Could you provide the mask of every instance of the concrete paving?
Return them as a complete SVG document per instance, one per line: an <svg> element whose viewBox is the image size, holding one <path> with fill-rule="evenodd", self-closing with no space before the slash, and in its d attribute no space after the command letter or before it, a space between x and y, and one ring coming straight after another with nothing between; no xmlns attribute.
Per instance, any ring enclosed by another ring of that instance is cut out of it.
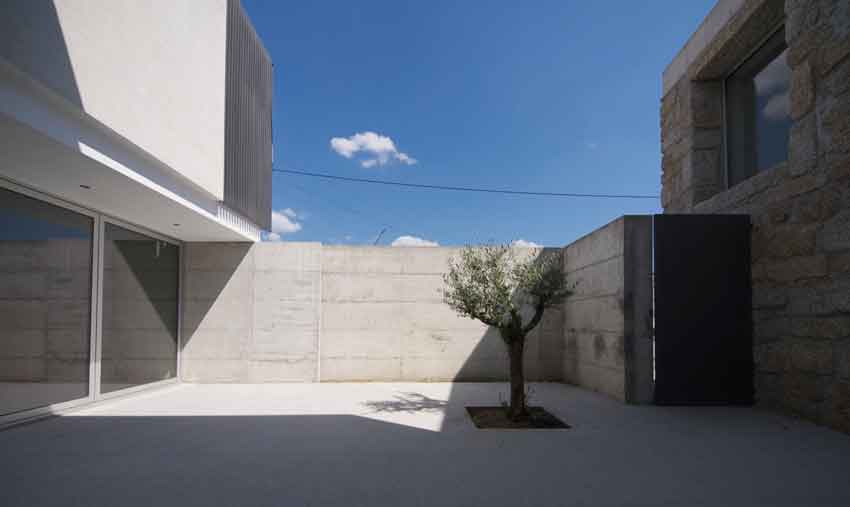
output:
<svg viewBox="0 0 850 507"><path fill-rule="evenodd" d="M180 385L0 432L0 503L6 506L61 505L157 505L414 506L457 505L513 506L603 505L850 506L850 437L812 424L749 408L681 408L626 405L594 393L561 384L534 384L533 403L541 404L573 426L567 430L476 430L467 418L464 406L497 404L504 384L393 384L361 383L349 384Z"/></svg>

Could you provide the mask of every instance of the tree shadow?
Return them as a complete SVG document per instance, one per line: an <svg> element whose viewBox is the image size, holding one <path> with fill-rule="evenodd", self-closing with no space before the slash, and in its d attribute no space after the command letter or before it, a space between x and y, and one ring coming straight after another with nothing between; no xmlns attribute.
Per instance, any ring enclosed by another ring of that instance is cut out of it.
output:
<svg viewBox="0 0 850 507"><path fill-rule="evenodd" d="M694 409L629 407L585 391L560 389L551 390L561 411L575 412L574 431L535 432L477 431L468 424L456 424L451 431L438 432L351 414L246 414L197 399L198 393L187 387L184 395L161 403L116 402L113 414L69 415L0 431L2 501L3 506L98 505L317 505L362 506L486 505L490 507L526 505L563 505L565 497L580 505L656 505L659 498L675 505L728 505L731 497L736 505L783 504L772 500L782 497L788 505L810 505L813 491L818 491L817 505L847 505L850 487L844 477L850 444L842 434L784 418L791 430L774 423L776 416L749 409L720 407ZM478 386L462 386L450 410L481 394ZM668 472L676 487L645 487L658 479L659 469ZM162 410L210 410L210 415L150 415ZM272 406L254 405L254 410L274 410L274 400L266 399Z"/></svg>
<svg viewBox="0 0 850 507"><path fill-rule="evenodd" d="M362 404L369 408L374 413L396 413L401 412L408 413L412 413L428 411L443 411L447 406L449 401L431 398L422 394L414 392L402 392L394 395L394 400L367 401Z"/></svg>

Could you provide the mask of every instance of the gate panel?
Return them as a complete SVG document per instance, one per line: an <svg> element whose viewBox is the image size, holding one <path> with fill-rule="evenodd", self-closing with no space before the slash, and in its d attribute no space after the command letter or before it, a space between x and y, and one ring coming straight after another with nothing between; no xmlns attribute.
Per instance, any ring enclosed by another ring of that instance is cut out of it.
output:
<svg viewBox="0 0 850 507"><path fill-rule="evenodd" d="M749 404L753 402L753 377L750 263L750 224L748 215L656 215L654 220L655 302L655 404L680 405Z"/></svg>

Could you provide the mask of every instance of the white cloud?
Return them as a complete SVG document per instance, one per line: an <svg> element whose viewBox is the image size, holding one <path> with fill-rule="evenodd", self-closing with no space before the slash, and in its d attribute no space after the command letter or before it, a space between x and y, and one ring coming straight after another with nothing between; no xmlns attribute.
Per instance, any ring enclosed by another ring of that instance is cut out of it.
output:
<svg viewBox="0 0 850 507"><path fill-rule="evenodd" d="M760 100L766 99L762 112L768 120L779 120L786 119L790 114L790 100L789 95L790 91L791 71L786 59L787 55L787 49L758 74L754 79L756 92Z"/></svg>
<svg viewBox="0 0 850 507"><path fill-rule="evenodd" d="M349 159L353 158L356 154L361 153L368 158L360 162L362 167L367 168L385 165L394 160L407 165L415 165L418 161L407 154L399 151L390 137L368 131L366 132L358 133L348 138L333 137L330 141L331 149L339 155Z"/></svg>
<svg viewBox="0 0 850 507"><path fill-rule="evenodd" d="M515 247L526 248L543 248L543 245L538 244L534 242L523 239L519 239L512 242L511 246Z"/></svg>
<svg viewBox="0 0 850 507"><path fill-rule="evenodd" d="M587 143L587 148L591 150L596 150L598 147L598 143L594 142L591 142Z"/></svg>
<svg viewBox="0 0 850 507"><path fill-rule="evenodd" d="M439 243L434 241L430 241L425 239L413 236L405 235L399 237L392 242L390 246L397 247L438 247Z"/></svg>
<svg viewBox="0 0 850 507"><path fill-rule="evenodd" d="M297 212L290 208L279 210L272 210L272 217L271 230L266 236L266 241L280 241L283 235L299 232L302 228L302 224L298 221L303 218Z"/></svg>
<svg viewBox="0 0 850 507"><path fill-rule="evenodd" d="M755 85L757 93L761 96L775 92L786 90L790 87L791 75L791 70L787 63L787 48L781 55L774 60L757 75L754 78Z"/></svg>
<svg viewBox="0 0 850 507"><path fill-rule="evenodd" d="M333 151L346 158L351 158L360 149L357 144L352 140L344 138L338 138L336 137L331 139L330 143Z"/></svg>
<svg viewBox="0 0 850 507"><path fill-rule="evenodd" d="M417 163L418 161L417 160L410 157L407 154L400 152L396 154L395 153L395 158L401 162L408 165L412 165Z"/></svg>
<svg viewBox="0 0 850 507"><path fill-rule="evenodd" d="M790 99L788 91L771 96L768 100L763 109L763 113L769 120L780 120L788 118L790 115Z"/></svg>
<svg viewBox="0 0 850 507"><path fill-rule="evenodd" d="M298 217L292 216L292 217L281 211L272 211L272 232L280 234L288 234L297 232L301 230L302 226L296 219Z"/></svg>

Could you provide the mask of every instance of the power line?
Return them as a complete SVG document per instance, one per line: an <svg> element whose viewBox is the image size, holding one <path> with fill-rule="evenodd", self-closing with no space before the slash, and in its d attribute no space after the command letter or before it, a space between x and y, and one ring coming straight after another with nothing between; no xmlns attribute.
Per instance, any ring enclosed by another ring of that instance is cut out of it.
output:
<svg viewBox="0 0 850 507"><path fill-rule="evenodd" d="M648 195L610 194L573 193L553 192L523 191L516 190L497 189L421 184L348 177L320 173L316 173L283 169L273 169L274 172L291 174L342 181L375 184L433 190L457 191L486 193L531 196L556 197L589 198L624 199L658 199L658 196Z"/></svg>
<svg viewBox="0 0 850 507"><path fill-rule="evenodd" d="M373 227L377 221L373 221L366 216L366 214L358 210L339 203L334 203L333 201L323 200L324 204L330 204L333 208L359 216L362 220L361 223L370 227ZM292 184L291 187L301 191L306 197L310 198L314 197L311 192L298 184ZM391 224L384 223L382 230L376 237L376 242L388 229L392 228ZM346 214L346 218L350 218L350 216Z"/></svg>
<svg viewBox="0 0 850 507"><path fill-rule="evenodd" d="M341 211L354 214L366 218L366 214L358 210L346 205L339 202L328 201L328 200L323 198L323 204L329 204L333 207ZM310 191L306 189L302 186L296 184L292 184L292 188L294 188L302 192L303 195L311 199L315 196Z"/></svg>

